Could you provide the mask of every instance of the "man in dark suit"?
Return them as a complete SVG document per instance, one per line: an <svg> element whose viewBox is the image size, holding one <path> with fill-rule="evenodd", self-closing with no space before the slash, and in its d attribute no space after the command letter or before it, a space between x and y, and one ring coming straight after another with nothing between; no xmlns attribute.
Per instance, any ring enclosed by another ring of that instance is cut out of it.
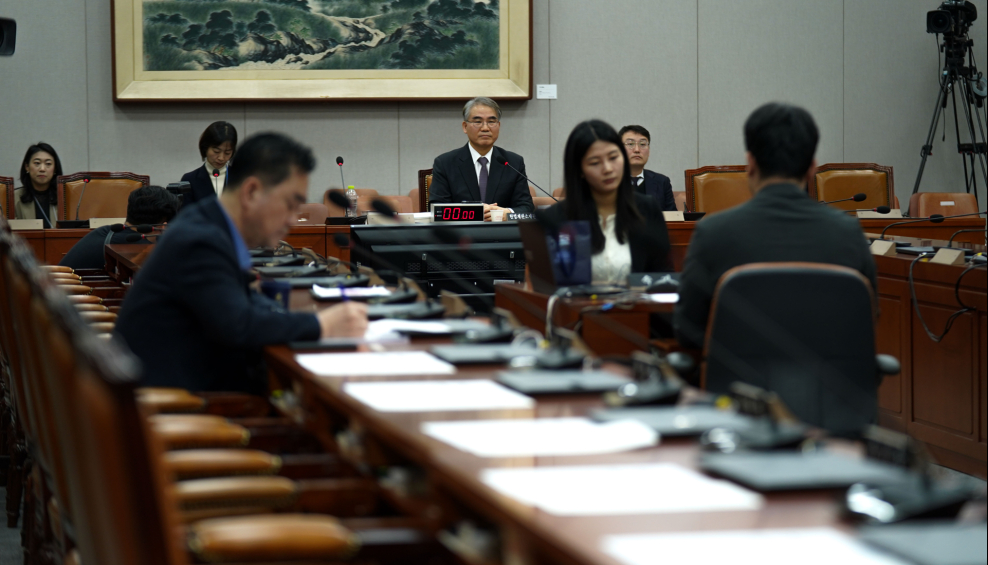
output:
<svg viewBox="0 0 988 565"><path fill-rule="evenodd" d="M501 111L496 102L488 98L479 97L468 101L464 107L462 128L468 139L468 145L438 156L434 161L432 180L429 190L430 203L484 202L484 221L491 221L491 210L502 210L528 214L535 210L526 178L524 161L521 156L494 146L499 134ZM505 165L506 160L511 167Z"/></svg>
<svg viewBox="0 0 988 565"><path fill-rule="evenodd" d="M102 269L105 264L104 246L108 244L139 243L152 243L133 228L144 225L150 229L150 226L164 224L171 221L178 211L181 202L178 197L158 186L146 186L131 192L128 199L126 220L124 224L107 225L93 230L74 245L58 265L79 269Z"/></svg>
<svg viewBox="0 0 988 565"><path fill-rule="evenodd" d="M145 386L181 387L196 391L223 390L263 394L268 390L261 356L264 345L325 337L362 336L366 328L366 305L348 302L314 313L291 313L250 287L257 277L251 274L250 247L276 245L294 223L298 207L306 201L309 175L316 163L309 149L280 134L259 134L244 143L230 172L230 182L219 198L207 199L183 211L164 234L137 275L120 312L115 331L143 362Z"/></svg>
<svg viewBox="0 0 988 565"><path fill-rule="evenodd" d="M819 136L813 117L804 109L784 104L770 103L759 108L749 117L744 126L748 183L754 197L744 204L705 218L698 223L688 249L680 282L680 296L674 315L676 334L682 346L702 348L714 289L721 276L731 268L748 263L800 261L842 265L858 270L877 288L875 265L865 237L857 220L836 209L821 205L807 196L806 183L817 167L814 158Z"/></svg>
<svg viewBox="0 0 988 565"><path fill-rule="evenodd" d="M622 128L619 132L625 147L631 171L632 183L636 192L652 197L661 207L662 211L677 211L670 179L666 176L644 168L648 161L650 154L650 135L647 129L639 125L630 125Z"/></svg>

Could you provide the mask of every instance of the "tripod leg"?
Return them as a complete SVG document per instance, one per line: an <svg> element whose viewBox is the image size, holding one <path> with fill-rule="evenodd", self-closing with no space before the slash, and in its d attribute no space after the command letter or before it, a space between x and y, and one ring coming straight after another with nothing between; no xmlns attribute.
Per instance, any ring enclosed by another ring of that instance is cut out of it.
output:
<svg viewBox="0 0 988 565"><path fill-rule="evenodd" d="M976 132L972 112L977 115L977 111L972 109L972 104L974 100L973 93L970 89L970 85L965 80L963 85L965 97L966 97L964 107L967 123L972 144L972 172L975 198L977 203L977 190L975 160L980 166L983 178L986 186L988 186L988 166L986 166L986 154L980 146L986 142L985 133L980 120L980 115L978 116L979 126ZM981 136L981 141L979 142L977 134L980 130ZM966 170L966 159L965 161L965 172Z"/></svg>
<svg viewBox="0 0 988 565"><path fill-rule="evenodd" d="M928 135L921 151L921 161L912 194L916 194L919 189L928 156L932 153L933 141L941 114L944 110L946 93L947 89L951 87L952 81L947 80L942 81ZM907 208L907 215L911 212Z"/></svg>
<svg viewBox="0 0 988 565"><path fill-rule="evenodd" d="M964 170L965 187L967 194L971 192L970 178L968 174L968 168L967 157L963 151L960 136L959 117L956 100L957 87L956 86L951 90L951 95L955 125L955 133L958 150L962 157L962 162ZM963 78L959 77L956 79L962 90L962 95L965 96L965 105L969 102L966 90L963 85L967 82ZM973 168L973 155L972 157L972 170ZM972 133L972 142L974 141Z"/></svg>

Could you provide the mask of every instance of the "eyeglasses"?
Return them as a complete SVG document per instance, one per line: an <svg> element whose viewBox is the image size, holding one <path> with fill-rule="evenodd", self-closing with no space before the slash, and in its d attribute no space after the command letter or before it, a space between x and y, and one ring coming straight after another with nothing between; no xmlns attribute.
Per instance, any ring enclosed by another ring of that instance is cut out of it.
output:
<svg viewBox="0 0 988 565"><path fill-rule="evenodd" d="M636 145L642 149L647 149L649 146L649 140L641 140L640 142L636 142L631 140L623 142L625 146L630 149L633 149Z"/></svg>
<svg viewBox="0 0 988 565"><path fill-rule="evenodd" d="M500 126L499 120L495 119L491 119L486 121L480 120L472 120L465 122L476 128L480 128L485 124L492 129L496 128Z"/></svg>

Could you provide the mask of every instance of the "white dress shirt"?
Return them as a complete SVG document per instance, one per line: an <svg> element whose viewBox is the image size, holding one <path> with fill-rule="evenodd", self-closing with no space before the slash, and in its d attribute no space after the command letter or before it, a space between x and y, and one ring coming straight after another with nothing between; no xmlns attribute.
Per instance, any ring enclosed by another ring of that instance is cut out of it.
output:
<svg viewBox="0 0 988 565"><path fill-rule="evenodd" d="M600 225L605 238L605 245L602 251L592 256L592 283L597 284L627 284L627 278L631 271L631 253L628 241L622 244L618 241L615 230L616 214L611 215L600 219Z"/></svg>
<svg viewBox="0 0 988 565"><path fill-rule="evenodd" d="M219 169L219 177L213 176L213 167L208 162L204 160L204 166L211 181L215 192L216 192L217 196L220 196L225 186L227 178L229 162Z"/></svg>

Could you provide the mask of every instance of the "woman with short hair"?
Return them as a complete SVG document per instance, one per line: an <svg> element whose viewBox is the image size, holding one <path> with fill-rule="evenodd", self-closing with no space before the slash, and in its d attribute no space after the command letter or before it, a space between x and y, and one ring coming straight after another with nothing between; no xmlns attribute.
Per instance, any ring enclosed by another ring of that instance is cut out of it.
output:
<svg viewBox="0 0 988 565"><path fill-rule="evenodd" d="M45 229L54 227L57 215L57 177L63 174L62 166L57 154L50 144L39 142L29 147L22 162L20 174L21 186L15 189L15 219L41 219Z"/></svg>
<svg viewBox="0 0 988 565"><path fill-rule="evenodd" d="M190 183L191 192L184 194L184 206L220 195L226 184L229 164L237 149L237 132L233 125L224 121L217 121L209 125L201 135L199 141L199 149L204 165L182 176L181 181Z"/></svg>

